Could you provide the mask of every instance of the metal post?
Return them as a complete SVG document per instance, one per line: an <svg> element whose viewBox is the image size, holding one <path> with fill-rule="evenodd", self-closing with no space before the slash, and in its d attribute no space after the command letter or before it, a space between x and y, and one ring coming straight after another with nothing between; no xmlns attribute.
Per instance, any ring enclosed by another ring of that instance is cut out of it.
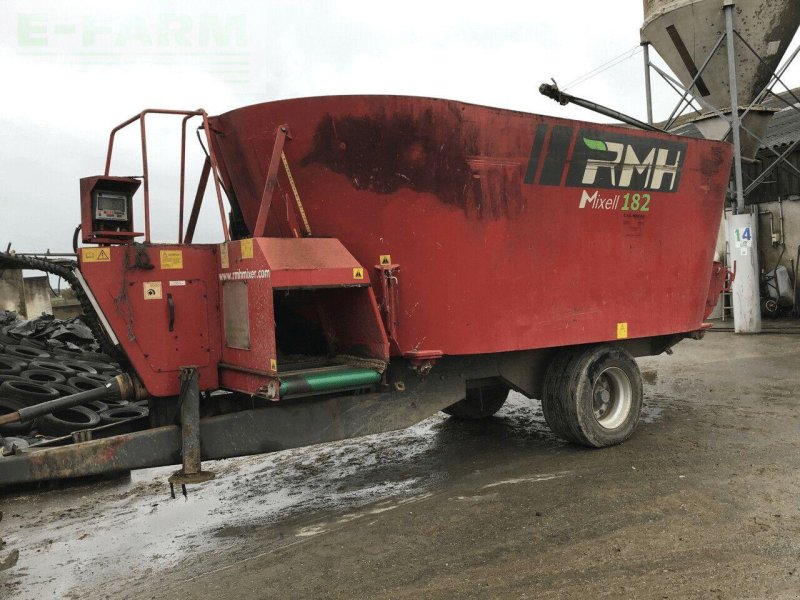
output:
<svg viewBox="0 0 800 600"><path fill-rule="evenodd" d="M647 123L651 125L653 124L653 111L652 104L651 81L649 49L650 46L648 42L642 42L643 51L645 78L646 106L647 108Z"/></svg>
<svg viewBox="0 0 800 600"><path fill-rule="evenodd" d="M734 43L735 37L733 31L733 14L734 6L733 2L729 2L723 7L726 25L726 38L731 108L732 131L734 151L735 188L737 208L737 214L745 211L741 153L740 126L736 69L736 61Z"/></svg>
<svg viewBox="0 0 800 600"><path fill-rule="evenodd" d="M200 483L213 479L216 475L212 472L206 472L201 469L200 420L199 405L200 400L199 385L199 374L196 367L182 367L181 372L181 391L179 396L181 423L182 469L170 476L169 481L171 485L175 484Z"/></svg>
<svg viewBox="0 0 800 600"><path fill-rule="evenodd" d="M740 130L741 125L739 112L733 20L734 2L730 0L725 0L723 7L726 27L726 41L731 109L731 124L734 149L734 172L736 203L736 214L729 217L727 231L731 257L736 264L737 277L734 281L732 293L734 308L734 328L736 333L757 333L761 332L760 290L758 268L757 229L757 216L746 214L743 181Z"/></svg>

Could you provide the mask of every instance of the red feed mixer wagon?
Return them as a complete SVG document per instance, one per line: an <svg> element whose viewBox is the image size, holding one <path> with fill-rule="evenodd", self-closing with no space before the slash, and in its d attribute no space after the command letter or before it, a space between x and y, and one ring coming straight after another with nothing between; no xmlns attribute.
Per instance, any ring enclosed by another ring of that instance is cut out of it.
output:
<svg viewBox="0 0 800 600"><path fill-rule="evenodd" d="M634 357L661 354L685 337L700 338L725 276L712 258L730 171L731 149L728 144L615 126L561 119L437 99L377 96L298 98L250 106L211 118L202 111L144 111L112 131L105 174L81 180L82 240L78 264L70 272L99 340L128 371L108 393L150 399L150 426L125 433L108 427L82 433L81 442L56 444L0 459L0 485L183 463L173 482L205 480L199 461L255 454L406 427L440 410L467 420L488 417L499 410L511 389L542 401L545 420L557 434L575 443L599 448L624 441L636 429L642 404L642 382ZM151 112L183 115L183 150L189 123L196 119L206 158L192 206L185 202L185 150L182 154L178 241L153 244L145 121ZM111 175L115 132L134 123L142 135L143 178ZM217 244L192 243L201 205L208 186L219 204L224 240ZM134 194L143 197L143 220L134 221Z"/></svg>

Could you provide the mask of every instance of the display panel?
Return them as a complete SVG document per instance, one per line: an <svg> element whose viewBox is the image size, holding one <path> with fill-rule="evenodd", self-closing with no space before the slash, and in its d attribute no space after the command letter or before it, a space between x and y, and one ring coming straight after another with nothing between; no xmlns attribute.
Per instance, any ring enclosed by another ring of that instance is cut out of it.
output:
<svg viewBox="0 0 800 600"><path fill-rule="evenodd" d="M100 220L105 220L124 221L128 220L128 198L126 195L117 193L98 191L96 197L95 219Z"/></svg>

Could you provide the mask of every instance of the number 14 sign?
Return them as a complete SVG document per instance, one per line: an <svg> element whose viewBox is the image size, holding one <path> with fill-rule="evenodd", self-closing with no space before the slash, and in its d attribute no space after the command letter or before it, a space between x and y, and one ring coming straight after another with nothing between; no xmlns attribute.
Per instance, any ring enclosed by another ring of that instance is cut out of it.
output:
<svg viewBox="0 0 800 600"><path fill-rule="evenodd" d="M749 250L748 249L752 247L752 237L751 228L749 227L737 228L734 231L736 248L739 248L742 255L747 255Z"/></svg>

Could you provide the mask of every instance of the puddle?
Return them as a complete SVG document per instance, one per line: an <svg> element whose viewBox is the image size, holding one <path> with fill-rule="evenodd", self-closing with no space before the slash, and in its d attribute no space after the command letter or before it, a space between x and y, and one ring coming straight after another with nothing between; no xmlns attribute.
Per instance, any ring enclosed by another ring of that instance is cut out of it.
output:
<svg viewBox="0 0 800 600"><path fill-rule="evenodd" d="M565 445L547 429L539 404L513 393L496 418L479 423L456 423L438 414L409 429L352 440L258 456L204 463L204 468L217 472L217 479L199 486L190 486L187 499L176 488L177 498L171 500L166 479L177 467L135 471L130 478L60 488L0 499L6 517L0 527L0 535L8 542L4 550L20 549L19 565L0 575L0 596L22 600L83 595L88 590L104 589L113 595L111 581L123 594L125 578L151 576L190 558L197 565L209 551L245 552L248 545L265 544L264 539L253 539L254 528L273 527L281 530L266 536L294 539L322 534L329 527L318 515L334 524L391 510L408 499L422 496L462 463L464 454L491 456L492 452L543 441L549 447Z"/></svg>

